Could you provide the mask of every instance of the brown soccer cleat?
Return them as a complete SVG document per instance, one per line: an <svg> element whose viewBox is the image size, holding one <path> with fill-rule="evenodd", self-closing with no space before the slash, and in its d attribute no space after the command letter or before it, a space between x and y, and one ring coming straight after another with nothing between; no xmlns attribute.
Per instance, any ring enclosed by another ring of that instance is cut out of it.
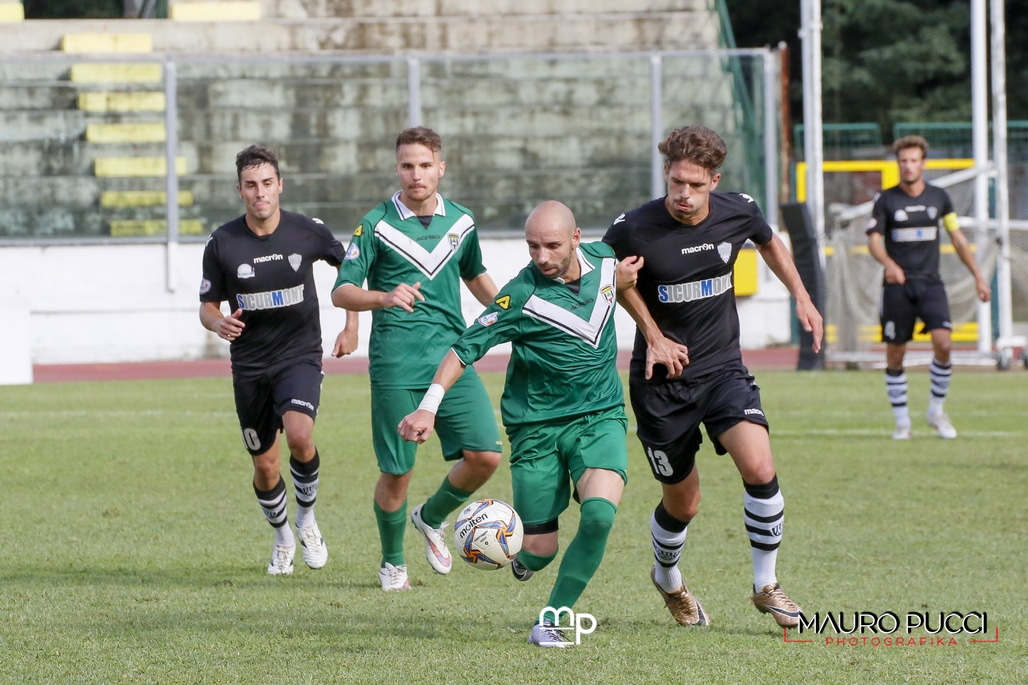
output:
<svg viewBox="0 0 1028 685"><path fill-rule="evenodd" d="M762 590L752 596L752 600L757 609L762 613L770 613L781 627L795 627L799 625L799 618L802 613L802 609L786 595L778 583L771 585L764 586Z"/></svg>
<svg viewBox="0 0 1028 685"><path fill-rule="evenodd" d="M655 570L651 569L651 580L660 593L667 607L677 622L683 626L706 626L710 624L709 618L700 604L684 585L676 592L668 593L657 583L655 576Z"/></svg>

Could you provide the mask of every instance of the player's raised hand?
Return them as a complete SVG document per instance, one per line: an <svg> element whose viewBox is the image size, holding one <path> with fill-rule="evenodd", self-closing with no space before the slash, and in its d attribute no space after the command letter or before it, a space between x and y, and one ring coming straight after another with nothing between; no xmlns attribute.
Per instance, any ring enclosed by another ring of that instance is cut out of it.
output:
<svg viewBox="0 0 1028 685"><path fill-rule="evenodd" d="M419 409L404 417L398 426L398 432L404 440L420 444L426 441L433 431L436 415L432 412L423 409Z"/></svg>
<svg viewBox="0 0 1028 685"><path fill-rule="evenodd" d="M619 261L617 265L616 276L617 290L622 291L635 287L638 279L638 273L643 266L644 258L640 256L630 256Z"/></svg>
<svg viewBox="0 0 1028 685"><path fill-rule="evenodd" d="M399 307L408 312L413 312L413 306L418 301L424 301L424 297L420 292L420 282L417 282L412 285L402 283L392 290L385 294L382 307L386 308Z"/></svg>
<svg viewBox="0 0 1028 685"><path fill-rule="evenodd" d="M661 335L655 339L647 341L647 349L645 373L645 379L651 379L654 366L659 364L665 366L668 378L675 378L680 377L685 367L689 362L688 346Z"/></svg>
<svg viewBox="0 0 1028 685"><path fill-rule="evenodd" d="M338 358L352 353L357 349L358 343L358 337L356 332L352 330L344 328L337 336L332 352L332 356Z"/></svg>
<svg viewBox="0 0 1028 685"><path fill-rule="evenodd" d="M896 284L905 284L905 272L899 265L894 262L891 263L886 265L884 269L884 278L887 283Z"/></svg>
<svg viewBox="0 0 1028 685"><path fill-rule="evenodd" d="M812 334L813 339L812 348L813 352L818 353L821 348L823 336L823 318L810 299L806 299L801 301L797 300L796 311L797 319L804 331Z"/></svg>
<svg viewBox="0 0 1028 685"><path fill-rule="evenodd" d="M241 320L243 310L239 308L231 314L220 319L217 323L217 332L218 336L231 342L240 336L246 324Z"/></svg>

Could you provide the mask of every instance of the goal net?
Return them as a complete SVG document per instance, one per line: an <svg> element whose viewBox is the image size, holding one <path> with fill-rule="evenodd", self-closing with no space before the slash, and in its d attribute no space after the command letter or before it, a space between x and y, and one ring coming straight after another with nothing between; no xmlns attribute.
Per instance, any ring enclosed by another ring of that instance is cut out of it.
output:
<svg viewBox="0 0 1028 685"><path fill-rule="evenodd" d="M826 230L825 313L828 361L850 363L883 361L884 344L880 342L879 301L883 267L868 253L866 231L873 204L873 195L882 185L883 167L841 174L826 174L826 191L829 181L849 187L831 189L832 197L849 196L862 201L851 204L837 203L829 206ZM979 303L975 282L947 239L941 240L940 273L946 285L953 328L954 347L975 347L979 337L977 315ZM975 250L976 260L985 279L992 284L999 248L994 231L982 242L973 217L974 180L969 173L955 173L940 170L926 172L926 179L949 193L960 220L962 231ZM919 354L920 347L930 351L930 336L918 326L907 359L911 365L930 361L930 352ZM1028 272L1028 248L1019 252L1020 267L1015 269L1024 277ZM1028 239L1028 234L1022 233L1016 237ZM871 195L865 201L860 195Z"/></svg>

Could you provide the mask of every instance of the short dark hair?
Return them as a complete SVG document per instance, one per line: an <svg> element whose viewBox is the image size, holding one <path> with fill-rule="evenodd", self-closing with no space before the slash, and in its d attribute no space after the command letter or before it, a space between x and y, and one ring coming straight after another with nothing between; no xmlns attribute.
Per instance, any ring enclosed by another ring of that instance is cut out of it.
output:
<svg viewBox="0 0 1028 685"><path fill-rule="evenodd" d="M658 151L664 156L665 164L669 164L683 160L693 163L708 170L712 173L716 173L720 168L727 154L727 148L722 138L714 130L701 126L692 125L673 129L657 147Z"/></svg>
<svg viewBox="0 0 1028 685"><path fill-rule="evenodd" d="M405 129L400 132L396 140L396 149L398 150L400 146L408 144L420 144L425 146L437 153L441 151L442 147L442 140L440 135L430 128L419 126Z"/></svg>
<svg viewBox="0 0 1028 685"><path fill-rule="evenodd" d="M260 166L262 164L268 164L274 168L277 177L281 178L279 167L279 162L276 153L268 148L257 145L251 145L238 153L236 157L237 180L241 181L241 174L243 170L247 168Z"/></svg>
<svg viewBox="0 0 1028 685"><path fill-rule="evenodd" d="M897 157L901 150L913 148L917 148L921 150L923 158L927 158L928 154L929 145L926 139L919 135L906 135L893 142L893 150Z"/></svg>

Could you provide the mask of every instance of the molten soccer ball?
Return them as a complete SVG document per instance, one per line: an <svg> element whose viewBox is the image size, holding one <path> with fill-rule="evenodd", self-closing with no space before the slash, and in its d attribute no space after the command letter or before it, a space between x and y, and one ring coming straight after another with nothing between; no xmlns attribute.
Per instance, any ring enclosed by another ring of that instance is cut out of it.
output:
<svg viewBox="0 0 1028 685"><path fill-rule="evenodd" d="M502 501L493 499L481 499L468 504L458 515L453 528L454 540L461 558L475 567L488 570L497 569L508 565L521 549L524 535L523 525L519 515L510 505Z"/></svg>

